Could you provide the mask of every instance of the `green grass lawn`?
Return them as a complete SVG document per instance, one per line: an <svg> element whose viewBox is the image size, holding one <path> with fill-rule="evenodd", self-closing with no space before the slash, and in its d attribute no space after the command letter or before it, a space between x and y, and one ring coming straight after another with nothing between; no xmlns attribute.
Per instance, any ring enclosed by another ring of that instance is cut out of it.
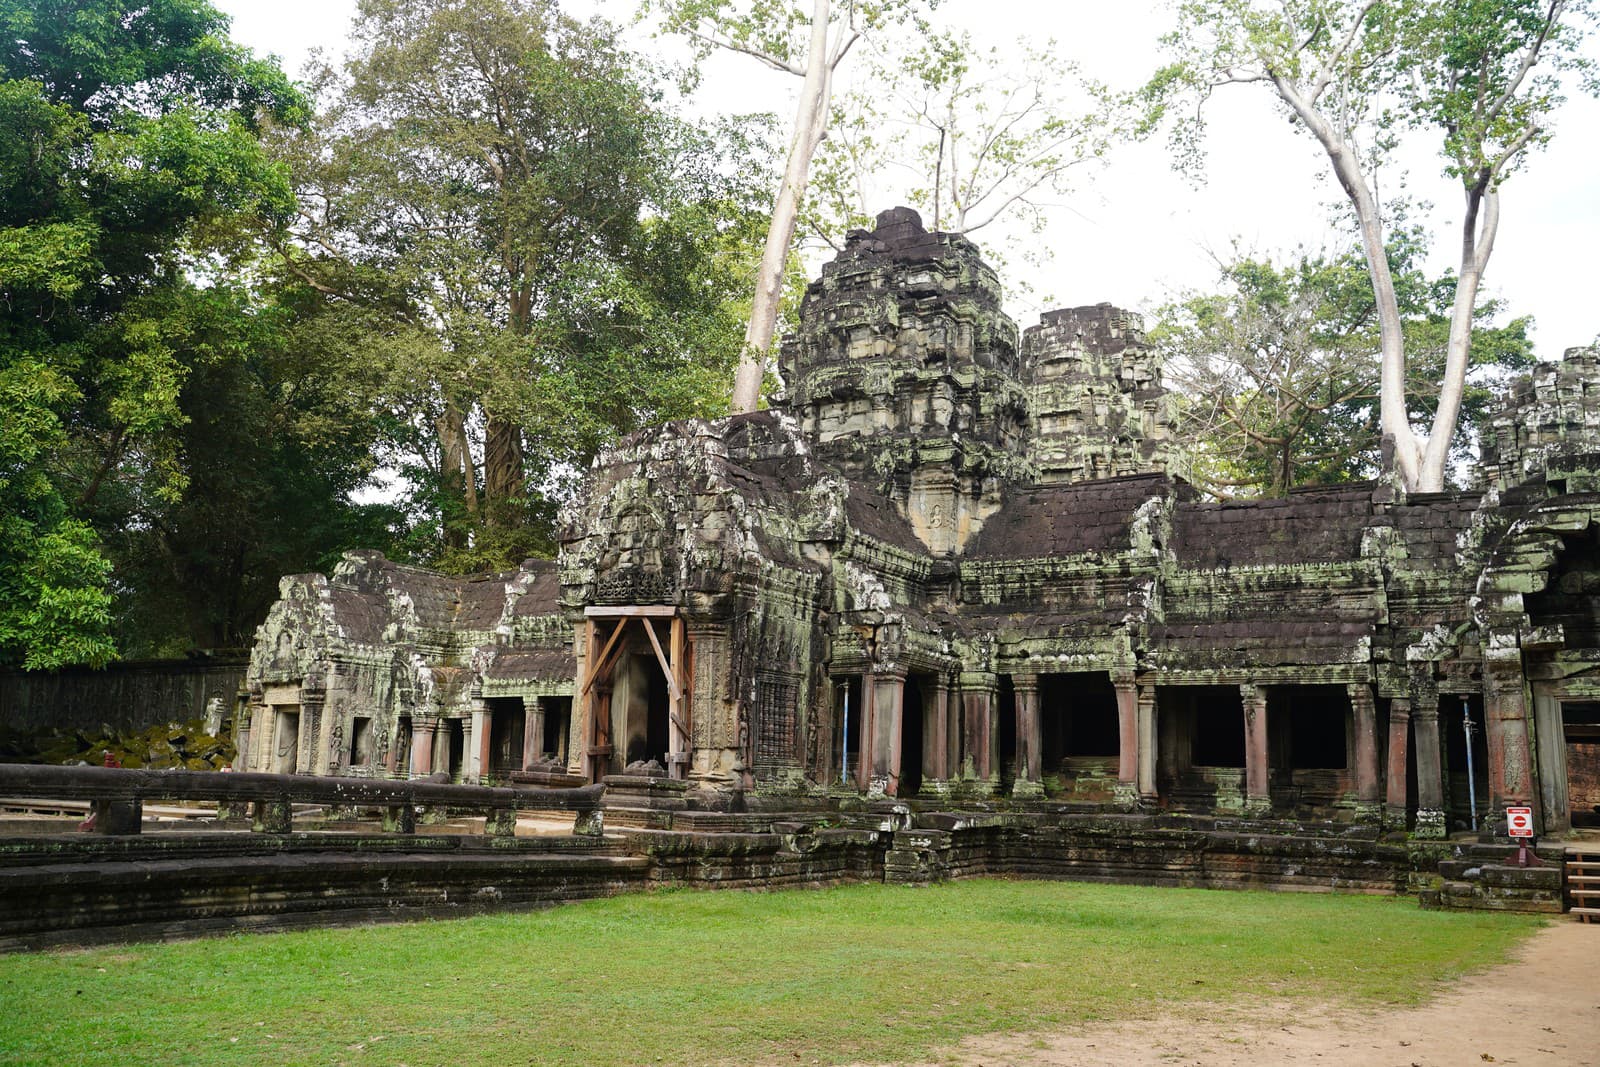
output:
<svg viewBox="0 0 1600 1067"><path fill-rule="evenodd" d="M804 1063L907 1058L975 1033L1048 1027L1160 1010L1188 1000L1235 1001L1248 995L1329 999L1351 1004L1414 1003L1451 976L1497 962L1538 924L1512 916L1423 912L1410 900L1316 894L1161 889L1047 882L975 880L923 889L871 886L764 893L671 891L586 902L538 912L434 922L230 937L161 945L0 957L0 1062L39 1064L629 1064L775 1061Z"/></svg>

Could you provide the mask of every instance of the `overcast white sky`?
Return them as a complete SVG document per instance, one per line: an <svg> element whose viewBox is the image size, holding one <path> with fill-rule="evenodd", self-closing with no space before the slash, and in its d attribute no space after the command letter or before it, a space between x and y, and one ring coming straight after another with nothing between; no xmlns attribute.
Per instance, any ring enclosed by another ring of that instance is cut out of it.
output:
<svg viewBox="0 0 1600 1067"><path fill-rule="evenodd" d="M1335 241L1323 207L1338 196L1310 139L1296 135L1259 87L1241 86L1219 95L1212 110L1208 182L1199 190L1172 172L1161 142L1119 148L1105 167L1056 209L1045 235L1055 255L1045 274L1033 278L1035 291L1052 296L1051 306L1106 302L1147 310L1183 288L1209 286L1216 274L1209 252L1224 253L1233 242L1262 253L1325 248ZM1600 331L1600 285L1590 257L1600 245L1600 102L1579 97L1560 114L1554 143L1505 186L1501 229L1485 284L1515 312L1537 317L1535 340L1541 358L1557 358L1566 347L1590 343ZM1161 0L1030 0L946 0L936 14L940 24L966 27L984 42L1000 44L1025 35L1040 45L1053 37L1060 53L1103 80L1128 88L1140 83L1158 64L1157 40L1171 19ZM356 0L212 0L233 18L233 37L256 51L276 53L294 74L316 47L339 57ZM702 86L696 105L707 112L776 111L788 125L798 81L737 55L718 59ZM1450 266L1459 224L1459 194L1442 180L1430 146L1410 166L1412 190L1433 201L1434 270ZM591 0L570 6L625 22L636 7L634 0ZM1030 326L1039 308L1013 307L1022 327Z"/></svg>

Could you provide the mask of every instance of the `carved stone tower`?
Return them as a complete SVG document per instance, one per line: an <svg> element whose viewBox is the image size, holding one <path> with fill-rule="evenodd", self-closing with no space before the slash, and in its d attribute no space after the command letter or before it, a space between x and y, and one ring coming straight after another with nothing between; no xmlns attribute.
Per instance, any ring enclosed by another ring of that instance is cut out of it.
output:
<svg viewBox="0 0 1600 1067"><path fill-rule="evenodd" d="M1019 380L1016 325L1002 312L999 281L971 241L959 235L927 232L915 210L898 208L879 214L874 231L851 231L845 249L805 292L798 332L785 339L780 366L789 391L786 404L818 454L892 499L922 541L936 554L956 554L999 505L1004 480L1028 480L1026 395Z"/></svg>

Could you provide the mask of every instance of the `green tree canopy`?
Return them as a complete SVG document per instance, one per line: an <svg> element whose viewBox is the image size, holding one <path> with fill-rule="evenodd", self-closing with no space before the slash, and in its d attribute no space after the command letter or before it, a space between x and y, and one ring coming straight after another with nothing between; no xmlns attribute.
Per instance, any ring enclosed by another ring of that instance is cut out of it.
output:
<svg viewBox="0 0 1600 1067"><path fill-rule="evenodd" d="M287 217L294 205L285 171L262 152L257 135L266 121L298 121L305 102L279 70L226 40L227 19L203 2L168 0L131 4L108 0L15 0L0 13L0 259L0 543L0 663L40 667L104 661L113 655L109 566L100 532L147 527L155 510L183 500L188 480L179 434L189 420L180 398L193 371L221 358L211 335L183 310L197 297L191 270L207 232L247 216L266 226Z"/></svg>
<svg viewBox="0 0 1600 1067"><path fill-rule="evenodd" d="M620 47L610 26L566 18L549 0L362 0L355 29L356 55L344 70L321 73L324 107L311 134L288 138L281 147L295 174L300 212L280 255L287 274L324 298L323 321L304 326L342 356L351 387L364 390L384 427L384 460L405 474L414 529L413 557L460 569L502 566L551 549L555 508L601 445L648 421L726 411L725 385L738 351L747 273L761 221L757 208L765 150L740 129L697 130L667 112L643 62ZM330 322L366 322L372 329L339 345Z"/></svg>
<svg viewBox="0 0 1600 1067"><path fill-rule="evenodd" d="M1181 419L1193 449L1195 481L1216 496L1282 495L1293 487L1373 477L1379 468L1381 348L1378 315L1363 255L1355 249L1337 256L1303 254L1284 264L1243 254L1219 264L1218 290L1186 293L1157 311L1152 339L1164 350L1171 385L1179 394ZM1391 243L1388 257L1411 359L1413 418L1431 417L1429 383L1441 373L1448 344L1455 277L1429 278L1420 267L1424 246L1416 232L1406 231ZM1503 309L1496 300L1480 300L1472 341L1472 365L1451 455L1459 463L1469 458L1481 419L1486 416L1497 387L1532 361L1528 318L1515 318L1497 325Z"/></svg>

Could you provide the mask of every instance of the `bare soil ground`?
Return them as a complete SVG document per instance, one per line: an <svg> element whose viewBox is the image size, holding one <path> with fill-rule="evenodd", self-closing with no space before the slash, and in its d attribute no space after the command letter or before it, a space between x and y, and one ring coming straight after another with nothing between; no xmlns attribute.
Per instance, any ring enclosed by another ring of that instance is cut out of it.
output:
<svg viewBox="0 0 1600 1067"><path fill-rule="evenodd" d="M1600 1067L1600 925L1561 920L1532 936L1512 962L1462 980L1425 1004L1415 1008L1353 1010L1281 1000L1257 1005L1205 1006L1146 1019L1047 1032L980 1036L939 1052L928 1064L961 1067L1221 1067L1225 1065L1316 1064L1323 1067L1450 1067L1488 1063L1580 1067Z"/></svg>

